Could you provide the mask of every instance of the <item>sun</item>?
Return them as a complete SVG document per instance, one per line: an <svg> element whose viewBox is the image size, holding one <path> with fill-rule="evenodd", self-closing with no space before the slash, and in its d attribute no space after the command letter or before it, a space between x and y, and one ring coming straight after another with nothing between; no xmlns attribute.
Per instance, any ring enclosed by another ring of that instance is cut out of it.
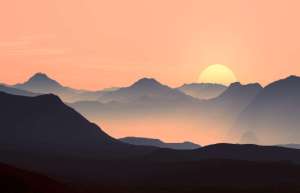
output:
<svg viewBox="0 0 300 193"><path fill-rule="evenodd" d="M231 69L224 65L220 64L213 64L204 69L201 73L198 79L198 82L201 83L214 83L226 85L230 85L232 83L237 81L237 79L235 75Z"/></svg>

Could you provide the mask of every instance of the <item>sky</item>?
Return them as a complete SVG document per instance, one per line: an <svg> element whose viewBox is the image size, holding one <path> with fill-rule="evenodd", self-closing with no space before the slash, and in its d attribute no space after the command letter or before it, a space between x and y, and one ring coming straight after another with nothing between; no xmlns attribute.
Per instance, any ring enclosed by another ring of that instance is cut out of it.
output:
<svg viewBox="0 0 300 193"><path fill-rule="evenodd" d="M197 81L201 71L211 64L224 64L232 70L239 81L243 83L258 82L264 85L274 80L285 77L291 74L300 75L300 27L299 23L300 15L299 9L300 1L295 0L164 0L45 0L11 0L1 2L0 11L0 82L12 84L24 81L35 72L44 72L65 85L76 88L97 89L114 86L123 86L128 85L142 77L153 77L165 84L172 86L178 86L182 84Z"/></svg>

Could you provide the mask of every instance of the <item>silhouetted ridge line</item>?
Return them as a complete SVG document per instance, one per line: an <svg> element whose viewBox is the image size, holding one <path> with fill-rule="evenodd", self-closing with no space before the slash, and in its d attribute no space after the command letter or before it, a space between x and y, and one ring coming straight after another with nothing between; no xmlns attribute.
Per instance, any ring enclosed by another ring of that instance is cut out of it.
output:
<svg viewBox="0 0 300 193"><path fill-rule="evenodd" d="M189 142L175 143L166 143L162 141L159 139L146 138L140 137L126 137L118 139L120 140L127 143L135 145L153 146L163 148L177 149L180 150L196 149L201 147L200 145Z"/></svg>

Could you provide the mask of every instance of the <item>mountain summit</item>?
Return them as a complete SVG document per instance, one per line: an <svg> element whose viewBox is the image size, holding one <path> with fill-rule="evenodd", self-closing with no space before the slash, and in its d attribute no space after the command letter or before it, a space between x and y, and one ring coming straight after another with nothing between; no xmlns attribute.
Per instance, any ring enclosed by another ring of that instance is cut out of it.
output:
<svg viewBox="0 0 300 193"><path fill-rule="evenodd" d="M25 82L24 83L15 85L15 87L20 89L27 90L32 92L43 93L56 93L63 90L66 87L64 87L59 83L53 79L49 78L46 74L42 73L37 73L34 75Z"/></svg>
<svg viewBox="0 0 300 193"><path fill-rule="evenodd" d="M62 85L53 79L50 78L46 75L48 74L43 73L39 73L41 72L37 73L30 78L27 82L27 84L42 83L50 85L61 86L62 86Z"/></svg>
<svg viewBox="0 0 300 193"><path fill-rule="evenodd" d="M108 92L108 90L104 90L92 91L76 89L70 87L64 86L54 79L49 77L47 74L39 72L35 74L26 81L26 82L14 85L13 87L20 90L32 92L32 93L49 94L51 93L59 96L62 100L66 102L85 101L93 101L97 100L102 93L103 92ZM8 92L13 94L16 93L12 91ZM29 94L23 94L26 96Z"/></svg>
<svg viewBox="0 0 300 193"><path fill-rule="evenodd" d="M140 79L137 81L132 85L130 86L133 88L148 88L163 87L163 85L159 82L153 78L143 78L141 79Z"/></svg>

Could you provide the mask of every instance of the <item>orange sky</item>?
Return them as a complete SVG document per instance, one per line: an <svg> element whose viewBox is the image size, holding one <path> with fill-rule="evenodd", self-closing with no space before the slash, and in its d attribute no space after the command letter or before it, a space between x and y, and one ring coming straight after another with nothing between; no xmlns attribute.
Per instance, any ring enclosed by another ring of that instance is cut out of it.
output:
<svg viewBox="0 0 300 193"><path fill-rule="evenodd" d="M210 64L225 64L233 70L240 81L245 82L251 82L258 81L264 84L276 79L293 74L300 75L300 11L300 1L295 0L166 0L74 0L10 0L1 2L0 11L0 82L13 83L23 81L32 74L39 71L45 72L65 85L77 88L97 89L105 87L127 85L139 78L146 76L154 77L166 84L177 86L185 82L192 82L196 81L201 70Z"/></svg>

